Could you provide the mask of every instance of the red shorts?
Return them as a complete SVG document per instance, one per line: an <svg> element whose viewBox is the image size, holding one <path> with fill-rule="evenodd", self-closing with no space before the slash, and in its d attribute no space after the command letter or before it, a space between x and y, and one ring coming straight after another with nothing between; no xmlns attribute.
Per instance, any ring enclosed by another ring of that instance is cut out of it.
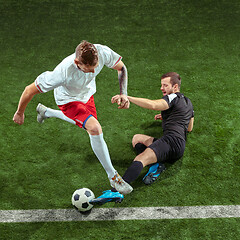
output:
<svg viewBox="0 0 240 240"><path fill-rule="evenodd" d="M78 101L70 102L66 104L62 105L58 105L58 106L63 113L69 118L75 121L78 126L85 129L85 125L88 119L92 116L96 118L97 120L97 116L96 109L94 101L94 97L92 96L86 104L82 102Z"/></svg>

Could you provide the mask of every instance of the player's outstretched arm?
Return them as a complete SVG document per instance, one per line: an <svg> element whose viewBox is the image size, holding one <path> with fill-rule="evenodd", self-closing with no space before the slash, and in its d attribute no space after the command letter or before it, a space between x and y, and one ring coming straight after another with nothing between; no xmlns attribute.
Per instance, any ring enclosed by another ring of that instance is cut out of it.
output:
<svg viewBox="0 0 240 240"><path fill-rule="evenodd" d="M127 69L123 62L121 61L113 68L118 71L118 77L120 90L120 94L115 96L114 97L118 96L118 100L114 102L117 102L119 106L118 108L121 109L125 109L129 108L130 104L130 103L127 97L127 88L128 80Z"/></svg>
<svg viewBox="0 0 240 240"><path fill-rule="evenodd" d="M35 87L35 83L31 83L33 84L28 85L23 92L19 101L18 108L13 117L13 121L18 124L21 125L24 123L24 113L27 106L29 102L30 102L34 95L40 93L36 86Z"/></svg>
<svg viewBox="0 0 240 240"><path fill-rule="evenodd" d="M136 105L140 106L140 107L152 110L163 111L168 109L169 107L168 103L163 99L153 100L148 99L144 98L140 98L128 96L129 101L135 104Z"/></svg>

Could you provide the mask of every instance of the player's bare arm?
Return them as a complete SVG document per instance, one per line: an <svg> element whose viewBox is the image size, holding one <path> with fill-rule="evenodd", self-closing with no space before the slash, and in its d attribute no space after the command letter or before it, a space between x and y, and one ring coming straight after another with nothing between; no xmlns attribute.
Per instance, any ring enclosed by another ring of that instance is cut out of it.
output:
<svg viewBox="0 0 240 240"><path fill-rule="evenodd" d="M18 108L14 115L13 120L16 123L20 125L22 125L24 122L24 113L27 106L29 102L30 102L34 95L40 93L36 86L35 87L35 83L31 83L33 84L28 85L23 92L19 101Z"/></svg>
<svg viewBox="0 0 240 240"><path fill-rule="evenodd" d="M140 107L152 110L163 111L168 109L169 107L168 103L163 99L153 100L148 99L144 98L140 98L128 96L129 101L135 104L136 105L140 106Z"/></svg>
<svg viewBox="0 0 240 240"><path fill-rule="evenodd" d="M194 118L193 116L190 120L188 127L188 132L191 132L193 129Z"/></svg>
<svg viewBox="0 0 240 240"><path fill-rule="evenodd" d="M128 78L127 69L123 62L121 61L113 68L118 71L118 76L120 91L120 95L115 95L118 96L118 100L116 101L118 104L120 109L125 109L129 108L130 104L130 103L127 97L127 88Z"/></svg>

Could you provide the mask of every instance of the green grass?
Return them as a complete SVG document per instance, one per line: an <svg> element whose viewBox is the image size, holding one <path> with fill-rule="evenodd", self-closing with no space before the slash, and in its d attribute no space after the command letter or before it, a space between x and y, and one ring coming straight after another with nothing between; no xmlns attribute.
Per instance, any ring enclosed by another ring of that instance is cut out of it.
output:
<svg viewBox="0 0 240 240"><path fill-rule="evenodd" d="M37 124L35 109L39 101L50 107L56 108L52 92L36 96L28 106L24 125L18 126L11 121L24 87L33 82L41 72L51 70L65 57L73 53L76 46L83 39L107 45L123 56L123 60L128 69L129 81L128 94L153 99L161 98L160 87L160 75L170 71L177 71L183 79L181 91L192 100L195 112L195 121L194 130L188 137L186 150L183 158L167 169L156 184L147 187L143 185L141 178L145 173L133 184L134 192L126 197L121 207L219 205L239 205L240 159L239 149L240 141L240 104L238 88L240 81L240 53L240 8L238 0L202 1L179 0L141 1L137 2L126 0L117 3L113 1L68 1L28 0L20 1L0 0L0 60L1 72L0 77L1 87L0 130L1 134L0 169L0 209L28 209L71 208L71 195L78 187L87 187L93 190L96 196L109 187L107 177L91 149L88 136L85 131L65 122L55 119L48 119L44 125ZM206 219L204 220L172 220L63 223L1 224L0 239L78 239L84 230L86 239L100 239L104 231L104 239L130 239L131 233L138 239L238 239L240 225L238 219ZM136 155L131 147L131 137L138 132L158 137L161 136L161 124L153 119L155 112L132 105L129 110L119 110L110 101L111 97L119 92L117 73L105 67L97 78L97 91L95 98L99 118L114 166L122 175ZM102 207L119 207L111 203Z"/></svg>
<svg viewBox="0 0 240 240"><path fill-rule="evenodd" d="M85 222L59 223L42 223L18 224L4 225L5 229L2 232L9 236L15 231L15 235L17 239L27 239L31 240L40 239L50 240L55 239L73 240L78 239L94 240L105 239L127 240L138 239L142 240L149 239L155 240L166 239L176 240L181 239L187 240L196 239L216 239L220 240L231 239L238 239L240 232L235 226L239 226L237 219L202 219L188 220L185 219L181 220L158 220L150 221L146 220L142 221L119 221L93 222L89 223Z"/></svg>

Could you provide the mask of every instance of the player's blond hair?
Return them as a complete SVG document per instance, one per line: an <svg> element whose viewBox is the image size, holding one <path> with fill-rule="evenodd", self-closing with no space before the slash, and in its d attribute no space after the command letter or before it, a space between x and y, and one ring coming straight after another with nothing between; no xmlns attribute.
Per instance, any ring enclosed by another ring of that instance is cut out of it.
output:
<svg viewBox="0 0 240 240"><path fill-rule="evenodd" d="M98 53L96 47L91 43L85 40L83 40L76 48L76 57L80 62L82 64L91 66L95 66L98 62Z"/></svg>

